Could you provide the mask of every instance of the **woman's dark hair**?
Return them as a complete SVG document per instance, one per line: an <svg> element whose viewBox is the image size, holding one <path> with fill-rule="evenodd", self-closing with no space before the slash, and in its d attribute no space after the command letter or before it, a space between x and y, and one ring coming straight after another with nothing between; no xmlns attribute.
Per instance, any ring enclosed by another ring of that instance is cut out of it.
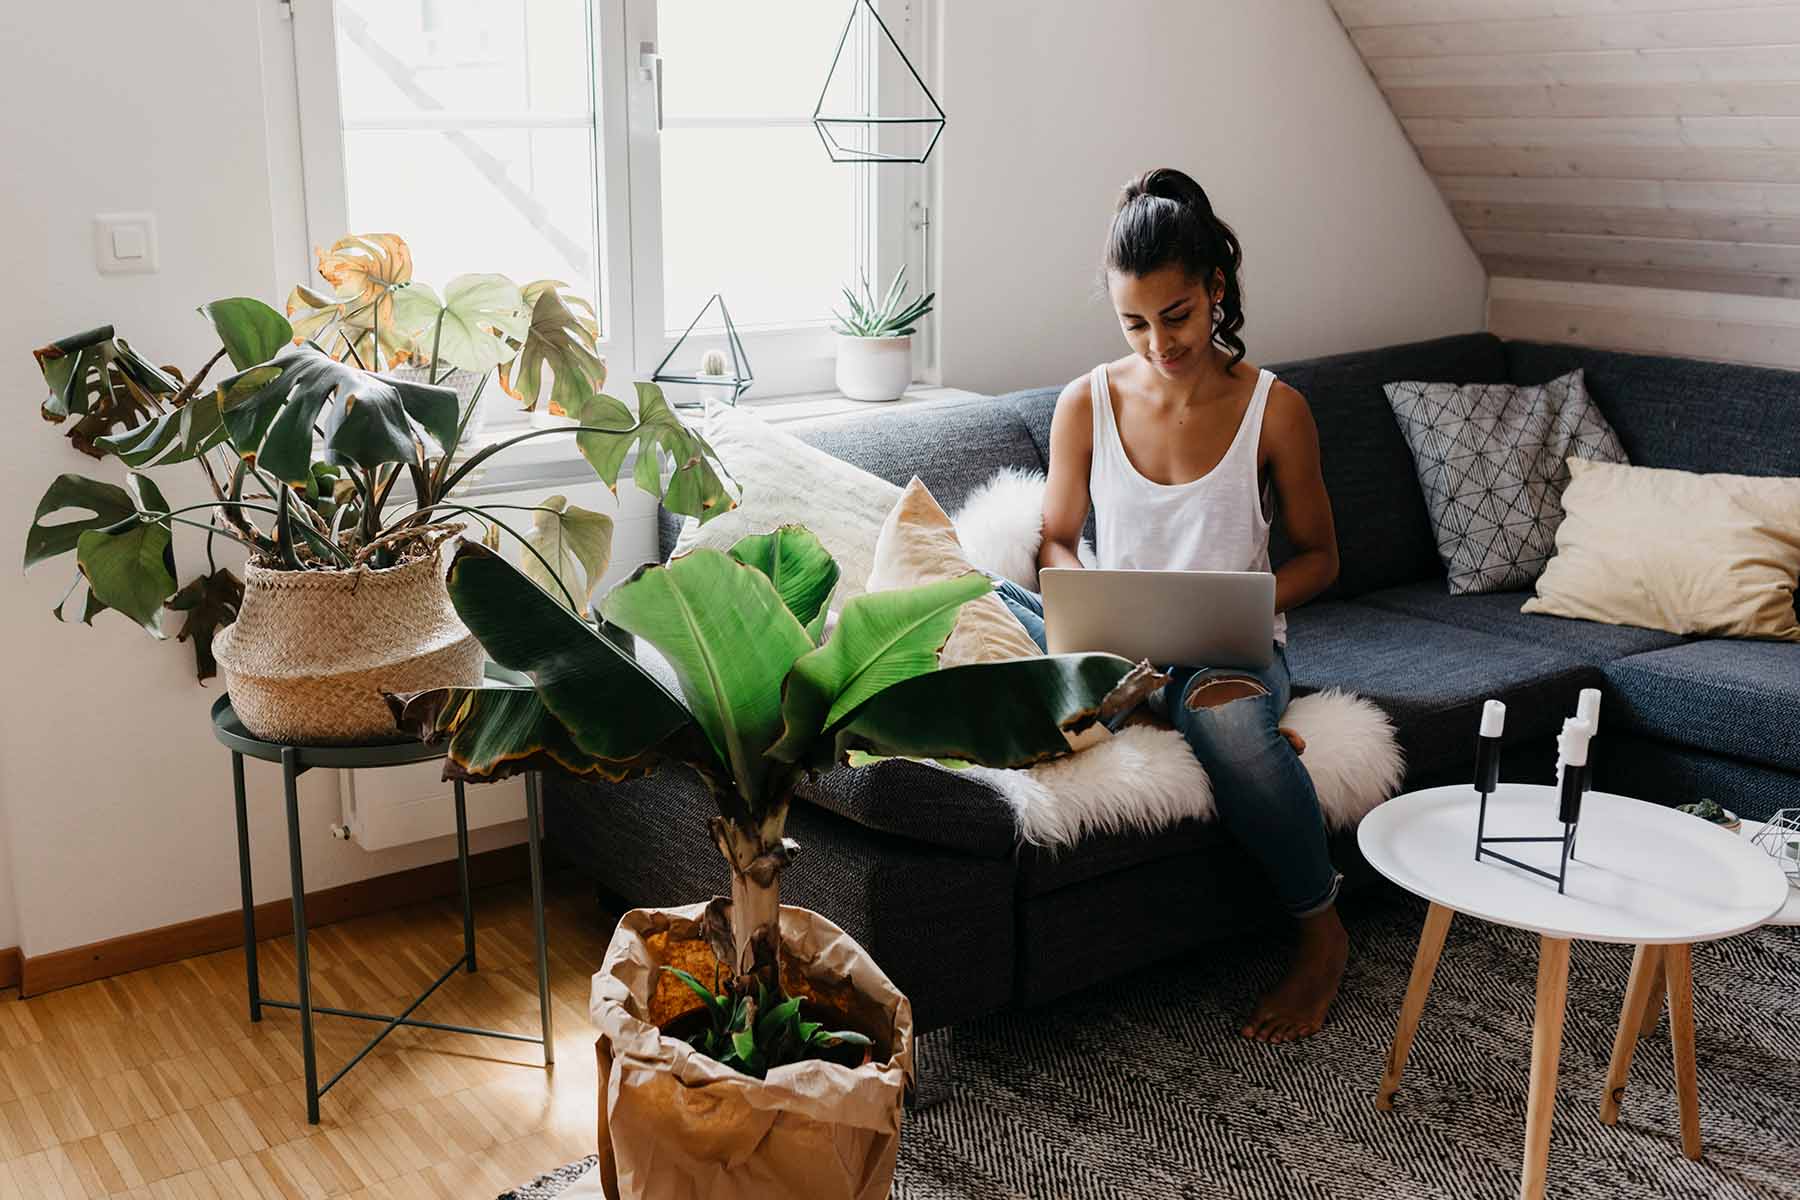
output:
<svg viewBox="0 0 1800 1200"><path fill-rule="evenodd" d="M1239 334L1244 322L1239 277L1241 250L1236 234L1215 213L1203 188L1187 174L1172 168L1156 168L1136 178L1125 186L1106 239L1105 260L1106 269L1140 277L1170 265L1180 266L1191 279L1203 280L1210 294L1215 271L1223 277L1223 294L1212 340L1230 355L1228 367L1233 367L1245 357L1245 345Z"/></svg>

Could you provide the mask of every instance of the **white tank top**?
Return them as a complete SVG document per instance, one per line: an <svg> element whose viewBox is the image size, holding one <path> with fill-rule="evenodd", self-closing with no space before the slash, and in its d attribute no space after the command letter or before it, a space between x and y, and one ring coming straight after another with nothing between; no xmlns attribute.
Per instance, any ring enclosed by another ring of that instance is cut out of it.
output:
<svg viewBox="0 0 1800 1200"><path fill-rule="evenodd" d="M1096 520L1097 565L1103 569L1270 571L1270 522L1258 472L1258 453L1267 397L1275 378L1268 370L1260 371L1251 400L1225 456L1210 472L1192 481L1170 485L1148 480L1129 462L1118 429L1104 363L1092 372L1093 443L1089 487ZM1275 641L1286 644L1286 615L1275 615Z"/></svg>

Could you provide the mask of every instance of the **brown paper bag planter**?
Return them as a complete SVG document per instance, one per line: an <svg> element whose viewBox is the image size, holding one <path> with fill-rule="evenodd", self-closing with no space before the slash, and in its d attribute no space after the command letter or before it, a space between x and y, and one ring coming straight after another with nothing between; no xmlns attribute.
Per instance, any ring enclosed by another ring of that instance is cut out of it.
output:
<svg viewBox="0 0 1800 1200"><path fill-rule="evenodd" d="M388 569L279 570L250 565L246 568L244 597L237 619L218 633L213 647L235 710L249 732L264 740L294 744L342 744L393 741L408 737L398 729L381 691L404 692L483 683L483 648L457 616L445 586L443 558L437 551Z"/></svg>
<svg viewBox="0 0 1800 1200"><path fill-rule="evenodd" d="M804 1197L808 1200L880 1200L890 1193L898 1150L904 1093L913 1076L911 1005L855 940L817 913L785 905L780 910L783 989L817 1004L874 1040L869 1061L856 1068L815 1060L774 1068L762 1081L741 1073L660 1032L660 1028L700 1005L697 997L661 966L676 966L710 981L716 961L700 929L705 904L665 910L632 910L620 921L591 989L591 1016L601 1034L596 1044L599 1072L598 1150L603 1187L608 1200L751 1200Z"/></svg>

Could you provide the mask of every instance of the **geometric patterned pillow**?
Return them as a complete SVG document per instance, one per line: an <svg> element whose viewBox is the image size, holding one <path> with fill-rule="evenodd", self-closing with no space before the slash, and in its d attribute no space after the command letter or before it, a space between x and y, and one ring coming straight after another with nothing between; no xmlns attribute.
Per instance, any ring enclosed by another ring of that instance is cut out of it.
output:
<svg viewBox="0 0 1800 1200"><path fill-rule="evenodd" d="M1581 369L1539 386L1402 382L1386 384L1384 390L1410 448L1452 594L1515 590L1532 586L1554 552L1556 531L1563 517L1560 496L1569 481L1568 456L1623 465L1627 458L1614 432L1587 395Z"/></svg>

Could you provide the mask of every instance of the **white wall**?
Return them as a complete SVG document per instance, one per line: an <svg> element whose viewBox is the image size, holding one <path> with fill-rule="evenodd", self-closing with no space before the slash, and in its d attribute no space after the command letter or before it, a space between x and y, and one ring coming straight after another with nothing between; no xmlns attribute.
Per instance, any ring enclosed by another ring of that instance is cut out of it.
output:
<svg viewBox="0 0 1800 1200"><path fill-rule="evenodd" d="M193 310L202 301L242 293L279 301L296 272L276 263L277 207L291 212L290 197L272 197L259 48L259 20L277 7L266 0L89 0L65 5L7 5L0 9L0 44L7 48L0 95L9 186L0 192L6 287L0 294L0 391L9 398L8 434L0 440L0 561L18 562L34 505L55 474L96 468L32 412L43 389L29 350L54 338L107 321L154 360L194 368L217 344ZM188 646L154 642L117 613L104 613L92 628L56 622L49 613L70 579L64 568L46 564L0 594L0 620L9 630L8 685L0 695L0 831L10 830L10 863L0 866L0 897L10 873L19 945L30 956L237 907L238 891L228 756L211 738L206 714L221 685L196 686ZM317 889L453 856L451 838L372 855L328 835L340 811L334 778L315 772L301 779L308 886ZM161 273L103 277L93 267L90 221L96 211L151 209L159 220ZM249 765L258 900L283 898L288 887L279 770L268 763ZM519 837L514 824L476 832L476 851ZM200 538L178 536L186 579L200 552ZM180 478L171 500L201 495L197 482ZM9 944L6 902L0 899L0 947Z"/></svg>
<svg viewBox="0 0 1800 1200"><path fill-rule="evenodd" d="M11 874L11 865L4 809L0 806L0 950L18 946L18 927Z"/></svg>
<svg viewBox="0 0 1800 1200"><path fill-rule="evenodd" d="M1244 246L1245 338L1253 361L1276 361L1482 328L1485 276L1326 0L1114 0L1106 4L1029 0L951 0L942 5L939 98L949 118L938 152L941 190L933 215L941 251L939 333L944 384L992 392L1063 382L1126 349L1097 278L1102 239L1120 187L1135 174L1159 165L1177 166L1199 179Z"/></svg>

